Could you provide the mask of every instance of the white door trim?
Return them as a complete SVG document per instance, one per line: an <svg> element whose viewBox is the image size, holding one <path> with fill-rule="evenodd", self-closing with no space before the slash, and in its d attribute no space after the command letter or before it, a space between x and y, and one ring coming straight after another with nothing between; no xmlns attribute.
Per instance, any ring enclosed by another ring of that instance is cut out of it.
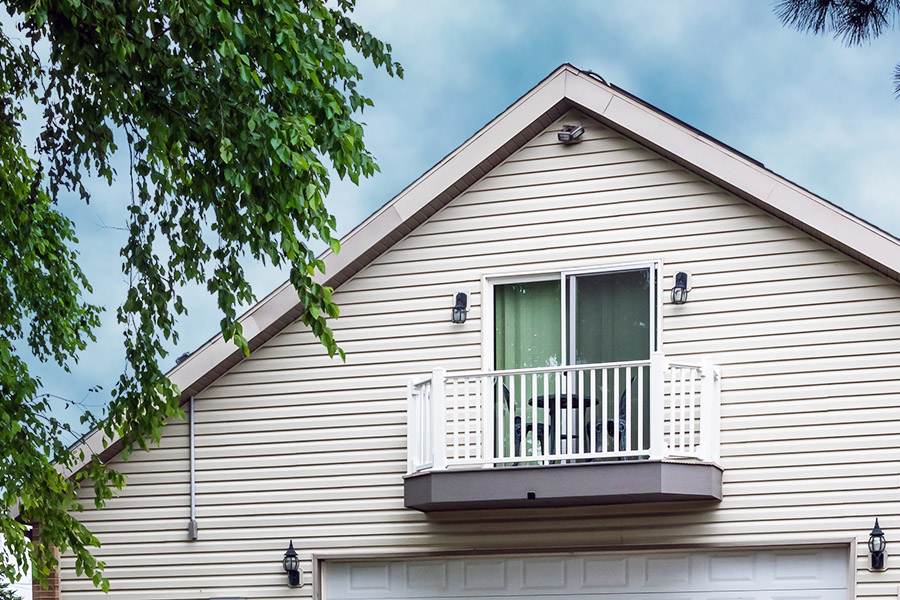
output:
<svg viewBox="0 0 900 600"><path fill-rule="evenodd" d="M624 554L696 551L725 550L737 551L743 549L755 551L796 549L839 548L846 549L848 559L847 570L847 600L856 600L857 575L856 562L858 541L856 537L809 539L800 544L788 541L762 542L726 542L632 546L623 546L611 551L608 545L603 547L547 548L523 549L519 548L445 551L369 551L340 550L313 552L312 557L312 600L324 600L323 580L326 564L332 562L365 561L393 561L438 558L482 557L505 556L514 557L518 556L578 554Z"/></svg>

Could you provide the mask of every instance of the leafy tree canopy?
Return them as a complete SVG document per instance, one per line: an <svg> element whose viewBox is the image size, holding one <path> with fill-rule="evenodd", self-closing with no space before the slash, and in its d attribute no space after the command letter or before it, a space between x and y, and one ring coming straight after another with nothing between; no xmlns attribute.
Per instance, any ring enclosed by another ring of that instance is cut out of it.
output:
<svg viewBox="0 0 900 600"><path fill-rule="evenodd" d="M186 312L180 293L186 282L202 283L219 301L222 334L247 353L249 348L236 319L238 307L255 299L240 262L247 258L289 267L290 278L306 311L302 318L332 355L341 353L325 320L339 315L330 291L313 280L324 267L307 243L316 238L338 251L334 219L325 207L330 171L355 182L377 170L356 117L371 101L356 88L361 73L348 56L349 50L388 74L402 76L401 66L391 61L390 48L350 19L355 0L254 0L234 3L226 0L7 0L6 8L19 34L0 34L0 530L13 556L0 558L0 574L15 580L29 556L23 522L40 522L41 536L33 551L35 573L44 577L55 565L50 546L74 552L76 570L106 589L102 565L89 552L99 541L70 514L80 510L76 487L90 484L98 508L125 482L95 456L77 456L59 440L71 427L53 415L50 402L25 362L28 355L69 368L93 337L101 308L84 299L91 286L78 265L73 224L57 208L61 195L74 192L89 202L85 177L98 175L110 183L118 176L131 182L131 194L121 200L128 205L127 241L120 253L130 289L115 312L123 330L127 369L119 376L104 415L85 415L81 426L101 429L108 438L122 437L126 452L159 440L165 419L181 416L178 392L158 365L178 338L175 319ZM43 109L39 139L23 140L22 125L30 101ZM128 173L116 173L111 160L116 152L128 153ZM74 478L59 473L83 460L88 463Z"/></svg>
<svg viewBox="0 0 900 600"><path fill-rule="evenodd" d="M830 33L847 45L858 45L876 38L900 23L900 0L779 0L775 8L776 13L785 25L816 34ZM895 95L900 99L900 63L894 69Z"/></svg>

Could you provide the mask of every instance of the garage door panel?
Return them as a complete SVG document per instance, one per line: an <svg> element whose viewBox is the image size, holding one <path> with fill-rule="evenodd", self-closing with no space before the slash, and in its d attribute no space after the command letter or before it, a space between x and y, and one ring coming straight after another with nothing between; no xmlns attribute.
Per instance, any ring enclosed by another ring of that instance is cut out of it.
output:
<svg viewBox="0 0 900 600"><path fill-rule="evenodd" d="M629 585L628 557L621 557L605 556L603 557L589 557L581 560L582 588L587 591L606 592L616 589L626 589Z"/></svg>
<svg viewBox="0 0 900 600"><path fill-rule="evenodd" d="M458 560L461 571L461 578L456 580L461 586L463 591L469 592L503 590L509 588L508 573L510 567L515 567L515 561L510 561L506 559Z"/></svg>
<svg viewBox="0 0 900 600"><path fill-rule="evenodd" d="M675 593L671 592L643 593L617 593L582 596L575 597L602 600L847 600L847 590L822 590L810 593L760 591L708 592ZM569 593L543 593L526 596L517 596L533 600L559 600L572 597ZM463 597L474 600L494 600L511 597L509 595L469 594ZM417 596L413 595L405 597L418 598L426 598L430 600L458 600L461 595L431 596ZM357 596L358 600L383 600L385 596ZM333 600L332 594L327 594L328 600Z"/></svg>
<svg viewBox="0 0 900 600"><path fill-rule="evenodd" d="M664 552L648 554L595 554L461 558L372 562L327 562L325 566L325 600L443 599L519 597L538 600L563 596L602 600L619 598L657 600L846 600L847 552L841 549L802 549L796 550L690 552Z"/></svg>

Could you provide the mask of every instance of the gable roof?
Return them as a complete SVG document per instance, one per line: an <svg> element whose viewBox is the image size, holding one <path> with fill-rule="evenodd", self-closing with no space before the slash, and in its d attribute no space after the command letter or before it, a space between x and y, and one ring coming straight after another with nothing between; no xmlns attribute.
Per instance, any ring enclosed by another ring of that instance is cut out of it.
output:
<svg viewBox="0 0 900 600"><path fill-rule="evenodd" d="M328 251L322 255L327 273L316 278L319 283L337 288L569 110L575 109L641 144L895 280L900 281L900 240L774 173L759 163L589 72L565 63L345 236L339 255ZM202 390L240 361L242 354L220 334L212 338L167 374L181 388L183 401ZM252 352L302 315L303 309L291 284L287 281L239 318ZM98 432L84 439L85 449L100 452L102 436ZM107 458L121 450L114 442L100 455Z"/></svg>

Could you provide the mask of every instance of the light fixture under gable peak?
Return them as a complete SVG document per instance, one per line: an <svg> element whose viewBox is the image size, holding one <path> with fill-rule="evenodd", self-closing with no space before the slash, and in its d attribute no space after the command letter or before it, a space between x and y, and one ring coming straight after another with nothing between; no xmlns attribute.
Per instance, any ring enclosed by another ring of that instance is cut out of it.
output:
<svg viewBox="0 0 900 600"><path fill-rule="evenodd" d="M579 123L575 124L565 124L562 129L557 134L559 141L566 145L573 144L580 142L585 130L583 126Z"/></svg>

